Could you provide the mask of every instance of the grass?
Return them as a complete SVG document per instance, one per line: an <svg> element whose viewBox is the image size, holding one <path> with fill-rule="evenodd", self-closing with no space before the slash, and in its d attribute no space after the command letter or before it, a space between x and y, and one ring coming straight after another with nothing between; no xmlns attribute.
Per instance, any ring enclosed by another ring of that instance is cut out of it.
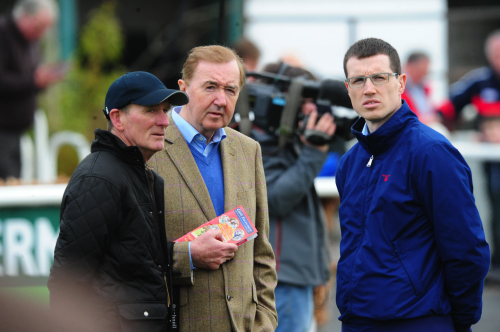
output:
<svg viewBox="0 0 500 332"><path fill-rule="evenodd" d="M29 287L14 287L2 288L2 292L5 294L10 295L17 298L17 299L29 301L35 304L43 306L47 308L49 307L49 289L45 286L31 286Z"/></svg>

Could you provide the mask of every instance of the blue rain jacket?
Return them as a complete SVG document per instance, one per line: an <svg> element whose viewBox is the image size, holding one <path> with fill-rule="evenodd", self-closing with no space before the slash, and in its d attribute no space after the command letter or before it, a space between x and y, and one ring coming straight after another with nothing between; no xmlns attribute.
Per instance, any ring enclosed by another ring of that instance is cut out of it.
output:
<svg viewBox="0 0 500 332"><path fill-rule="evenodd" d="M466 327L477 322L481 315L484 279L489 267L490 253L474 198L471 171L464 159L445 137L421 123L403 100L402 106L382 127L365 137L361 132L365 122L361 117L351 128L359 142L341 158L336 175L336 181L341 201L339 214L342 234L340 249L341 255L337 272L337 305L341 313L340 320L345 321L359 317L383 321L427 316L452 314L455 326Z"/></svg>

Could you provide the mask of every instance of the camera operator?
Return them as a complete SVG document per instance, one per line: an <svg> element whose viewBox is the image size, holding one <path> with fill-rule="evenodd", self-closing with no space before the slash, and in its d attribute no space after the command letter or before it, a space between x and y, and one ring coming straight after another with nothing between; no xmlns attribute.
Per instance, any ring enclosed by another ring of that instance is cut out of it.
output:
<svg viewBox="0 0 500 332"><path fill-rule="evenodd" d="M313 316L313 288L326 283L330 277L330 254L324 213L314 187L314 180L320 171L327 157L328 145L314 145L307 141L303 135L294 135L293 139L277 152L278 140L276 136L254 127L252 137L261 144L268 197L270 230L270 240L276 256L276 268L278 275L278 284L275 291L279 325L276 331L308 331ZM301 109L302 115L309 116L305 127L331 136L335 133L336 127L332 114L326 113L319 118L316 105L304 97ZM314 78L312 74L305 70L280 64L274 64L265 66L264 71L291 77L303 76L309 79ZM300 127L300 122L296 129Z"/></svg>

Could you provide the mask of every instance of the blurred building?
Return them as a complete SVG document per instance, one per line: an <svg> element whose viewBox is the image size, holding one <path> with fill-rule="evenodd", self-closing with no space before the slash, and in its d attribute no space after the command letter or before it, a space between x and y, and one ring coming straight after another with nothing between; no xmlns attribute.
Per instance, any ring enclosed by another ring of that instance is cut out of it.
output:
<svg viewBox="0 0 500 332"><path fill-rule="evenodd" d="M406 59L410 53L416 49L426 52L431 60L429 79L432 101L438 102L447 97L448 91L447 72L448 68L447 57L447 0L382 0L378 1L366 0L351 1L337 0L312 0L308 1L294 0L283 1L245 0L244 14L246 18L245 35L254 41L262 52L261 63L273 62L287 54L293 54L307 68L320 78L344 79L343 60L346 50L357 40L370 37L380 38L387 41L397 49L402 59Z"/></svg>
<svg viewBox="0 0 500 332"><path fill-rule="evenodd" d="M488 65L484 50L484 42L488 34L493 31L500 28L500 1L496 0L448 0L448 67L449 65L448 79L450 84L455 82L465 74L473 69Z"/></svg>

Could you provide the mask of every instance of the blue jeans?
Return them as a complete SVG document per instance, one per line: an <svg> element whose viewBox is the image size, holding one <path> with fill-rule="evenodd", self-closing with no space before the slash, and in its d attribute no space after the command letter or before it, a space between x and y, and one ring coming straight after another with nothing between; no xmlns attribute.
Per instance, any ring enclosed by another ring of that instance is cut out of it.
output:
<svg viewBox="0 0 500 332"><path fill-rule="evenodd" d="M275 292L277 313L278 313L278 326L275 332L308 332L312 320L313 310L313 286L294 286L278 282Z"/></svg>

